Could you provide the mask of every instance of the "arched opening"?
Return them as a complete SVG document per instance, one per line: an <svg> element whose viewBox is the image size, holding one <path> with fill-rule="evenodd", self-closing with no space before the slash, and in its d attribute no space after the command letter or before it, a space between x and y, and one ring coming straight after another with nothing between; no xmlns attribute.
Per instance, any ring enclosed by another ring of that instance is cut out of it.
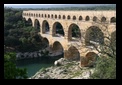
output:
<svg viewBox="0 0 122 85"><path fill-rule="evenodd" d="M96 56L97 58L98 56L96 53L92 52L88 52L85 57L89 60L90 60L94 61Z"/></svg>
<svg viewBox="0 0 122 85"><path fill-rule="evenodd" d="M56 41L53 43L52 50L55 57L56 55L59 59L59 57L63 57L64 55L64 51L63 47L60 42Z"/></svg>
<svg viewBox="0 0 122 85"><path fill-rule="evenodd" d="M69 21L70 17L69 14L67 18Z"/></svg>
<svg viewBox="0 0 122 85"><path fill-rule="evenodd" d="M59 19L61 19L61 15L59 15Z"/></svg>
<svg viewBox="0 0 122 85"><path fill-rule="evenodd" d="M43 18L43 13L42 16Z"/></svg>
<svg viewBox="0 0 122 85"><path fill-rule="evenodd" d="M58 37L65 36L64 32L63 27L59 22L55 22L53 25L52 36Z"/></svg>
<svg viewBox="0 0 122 85"><path fill-rule="evenodd" d="M38 20L36 18L34 22L34 27L36 28L39 33L40 31L40 24Z"/></svg>
<svg viewBox="0 0 122 85"><path fill-rule="evenodd" d="M76 16L73 16L73 20L76 20Z"/></svg>
<svg viewBox="0 0 122 85"><path fill-rule="evenodd" d="M51 18L53 18L53 14L52 13Z"/></svg>
<svg viewBox="0 0 122 85"><path fill-rule="evenodd" d="M82 20L83 19L82 16L79 16L79 20Z"/></svg>
<svg viewBox="0 0 122 85"><path fill-rule="evenodd" d="M42 33L46 33L49 32L50 28L49 30L49 25L47 21L45 19L42 24Z"/></svg>
<svg viewBox="0 0 122 85"><path fill-rule="evenodd" d="M45 13L45 19L47 17Z"/></svg>
<svg viewBox="0 0 122 85"><path fill-rule="evenodd" d="M26 23L26 26L32 26L32 21L30 17Z"/></svg>
<svg viewBox="0 0 122 85"><path fill-rule="evenodd" d="M31 17L33 17L33 14L31 14Z"/></svg>
<svg viewBox="0 0 122 85"><path fill-rule="evenodd" d="M111 44L110 44L113 50L116 51L116 32L115 30L112 34L111 32Z"/></svg>
<svg viewBox="0 0 122 85"><path fill-rule="evenodd" d="M34 16L35 18L35 13Z"/></svg>
<svg viewBox="0 0 122 85"><path fill-rule="evenodd" d="M39 16L40 18L40 13Z"/></svg>
<svg viewBox="0 0 122 85"><path fill-rule="evenodd" d="M112 23L116 23L116 18L114 17L112 17L110 21Z"/></svg>
<svg viewBox="0 0 122 85"><path fill-rule="evenodd" d="M81 58L80 63L81 61L81 66L93 66L96 61L96 60L98 56L96 53L92 52L88 52L84 58Z"/></svg>
<svg viewBox="0 0 122 85"><path fill-rule="evenodd" d="M48 18L50 18L50 15L48 13Z"/></svg>
<svg viewBox="0 0 122 85"><path fill-rule="evenodd" d="M64 20L66 18L64 14L63 17Z"/></svg>
<svg viewBox="0 0 122 85"><path fill-rule="evenodd" d="M88 21L90 20L90 17L88 16L86 16L85 20Z"/></svg>
<svg viewBox="0 0 122 85"><path fill-rule="evenodd" d="M97 17L95 15L93 18L93 21L97 22L95 21L97 21Z"/></svg>
<svg viewBox="0 0 122 85"><path fill-rule="evenodd" d="M60 42L56 41L53 43L53 51L58 51L63 52L63 47Z"/></svg>
<svg viewBox="0 0 122 85"><path fill-rule="evenodd" d="M85 40L85 44L86 46L90 46L96 44L103 44L104 42L104 33L96 26L93 26L89 27L86 31Z"/></svg>
<svg viewBox="0 0 122 85"><path fill-rule="evenodd" d="M67 52L65 52L65 58L69 60L80 60L80 54L78 50L75 46L71 46L71 48L70 46Z"/></svg>
<svg viewBox="0 0 122 85"><path fill-rule="evenodd" d="M75 24L71 24L68 29L68 41L79 41L81 38L81 32L79 27Z"/></svg>
<svg viewBox="0 0 122 85"><path fill-rule="evenodd" d="M43 38L42 41L43 44L43 48L45 48L49 47L49 42L47 38Z"/></svg>
<svg viewBox="0 0 122 85"><path fill-rule="evenodd" d="M36 14L36 17L38 17L38 14Z"/></svg>
<svg viewBox="0 0 122 85"><path fill-rule="evenodd" d="M57 19L57 15L55 15L55 19Z"/></svg>
<svg viewBox="0 0 122 85"><path fill-rule="evenodd" d="M104 17L102 17L101 20L101 22L106 22L106 18Z"/></svg>

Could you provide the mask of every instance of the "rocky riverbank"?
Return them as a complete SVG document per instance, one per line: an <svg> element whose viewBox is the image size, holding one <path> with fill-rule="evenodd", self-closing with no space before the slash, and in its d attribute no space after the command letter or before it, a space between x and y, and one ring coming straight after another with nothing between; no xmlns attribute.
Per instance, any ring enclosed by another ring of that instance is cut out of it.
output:
<svg viewBox="0 0 122 85"><path fill-rule="evenodd" d="M35 75L29 78L30 79L89 79L91 74L93 74L94 70L94 68L92 67L80 67L79 65L80 61L70 61L63 58L60 58L60 59L54 62L54 66L49 67L47 68L43 68L38 71Z"/></svg>
<svg viewBox="0 0 122 85"><path fill-rule="evenodd" d="M50 47L46 48L43 50L36 51L32 52L22 52L24 53L20 52L16 53L16 60L19 60L32 58L45 57L46 56L52 58L58 56L63 55L63 52L59 51L55 52L57 51L53 52L53 51L48 48Z"/></svg>

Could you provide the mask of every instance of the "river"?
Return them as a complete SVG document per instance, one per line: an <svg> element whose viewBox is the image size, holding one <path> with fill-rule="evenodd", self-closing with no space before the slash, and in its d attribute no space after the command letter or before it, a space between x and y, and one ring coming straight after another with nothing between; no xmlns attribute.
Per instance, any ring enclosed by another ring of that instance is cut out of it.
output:
<svg viewBox="0 0 122 85"><path fill-rule="evenodd" d="M35 58L33 59L25 59L17 61L16 65L18 66L16 67L22 68L26 68L28 73L27 72L28 77L31 77L32 76L38 71L42 68L49 67L55 64L52 63L55 61L47 61L49 60L45 61L40 58Z"/></svg>

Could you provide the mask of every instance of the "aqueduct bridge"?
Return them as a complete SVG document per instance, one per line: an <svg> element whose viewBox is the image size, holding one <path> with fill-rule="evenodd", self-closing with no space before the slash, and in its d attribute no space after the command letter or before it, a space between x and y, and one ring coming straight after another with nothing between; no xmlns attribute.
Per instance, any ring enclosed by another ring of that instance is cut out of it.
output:
<svg viewBox="0 0 122 85"><path fill-rule="evenodd" d="M104 35L108 36L108 32L110 34L116 31L116 11L108 11L110 10L104 11L65 11L58 11L40 10L29 10L27 11L23 11L22 17L23 16L28 22L29 20L32 22L32 26L37 28L39 25L40 31L40 35L44 37L44 39L48 41L49 42L49 46L56 50L57 51L63 51L64 55L65 58L70 59L80 59L81 61L81 66L83 66L87 65L90 58L89 59L89 55L92 56L99 53L89 44L93 42L99 44L104 43ZM73 27L77 27L79 32L77 32L78 36L77 37L73 35ZM63 33L62 35L58 34L58 27L61 27L63 31ZM86 61L82 61L83 56L84 57L86 58ZM94 36L91 34L95 33L96 35ZM57 25L61 24L58 26ZM107 29L106 27L107 25Z"/></svg>

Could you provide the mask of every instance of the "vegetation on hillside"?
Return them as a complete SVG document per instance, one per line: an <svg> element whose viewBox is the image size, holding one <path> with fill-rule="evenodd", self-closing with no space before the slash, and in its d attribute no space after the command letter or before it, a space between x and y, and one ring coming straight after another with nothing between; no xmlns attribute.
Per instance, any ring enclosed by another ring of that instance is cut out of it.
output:
<svg viewBox="0 0 122 85"><path fill-rule="evenodd" d="M10 52L5 54L4 55L4 78L7 79L26 79L27 77L27 73L26 69L17 68L15 62L16 64L16 57L15 53Z"/></svg>

